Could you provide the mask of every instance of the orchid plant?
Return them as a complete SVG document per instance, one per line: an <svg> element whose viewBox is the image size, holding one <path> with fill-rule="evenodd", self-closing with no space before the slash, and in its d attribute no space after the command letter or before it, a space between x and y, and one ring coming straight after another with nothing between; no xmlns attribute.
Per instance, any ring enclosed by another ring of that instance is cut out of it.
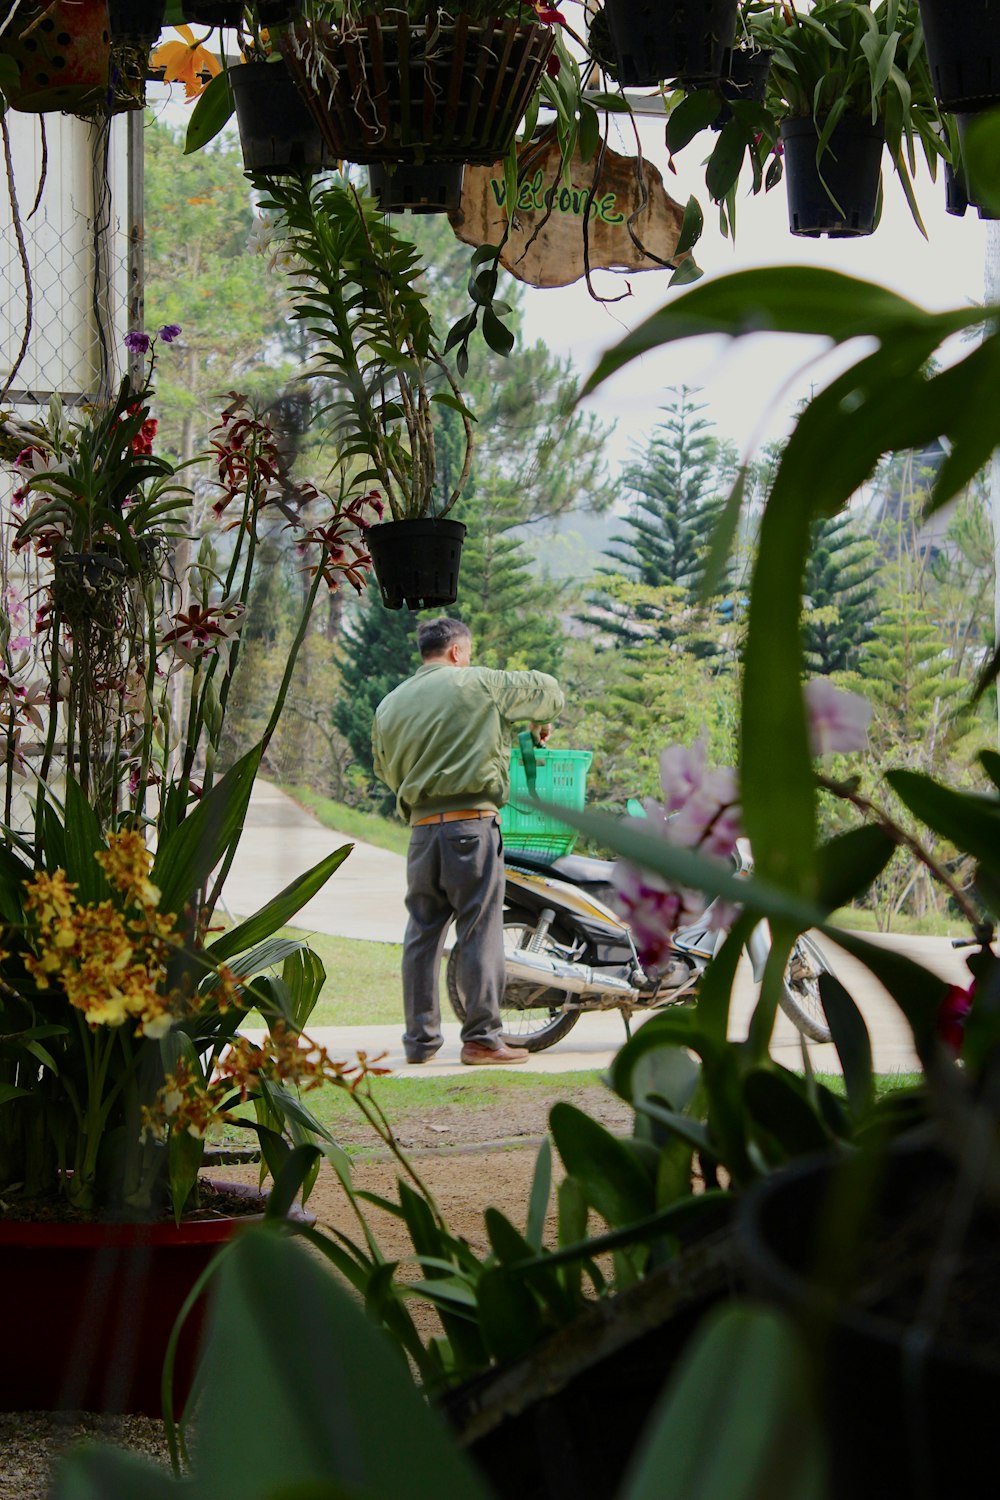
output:
<svg viewBox="0 0 1000 1500"><path fill-rule="evenodd" d="M274 431L236 392L213 430L208 462L213 496L208 527L190 565L191 494L181 471L155 452L156 420L150 412L155 354L181 334L169 325L156 336L129 334L129 352L150 359L138 390L125 381L111 406L72 417L54 402L44 423L2 422L0 444L13 479L13 540L4 564L0 638L0 738L6 771L0 864L0 1192L6 1205L62 1199L81 1211L145 1216L169 1201L178 1216L192 1199L210 1125L250 1097L266 1160L274 1167L284 1137L325 1136L284 1082L298 1077L292 1053L324 980L322 965L303 944L273 936L344 860L348 847L333 853L252 917L219 934L213 914L236 850L263 743L223 773L217 759L263 530L275 524L293 530L306 582L303 609L263 744L274 730L319 591L364 584L370 566L363 533L379 511L364 487L329 494L292 478ZM236 1038L250 1008L264 1014L271 1040L258 1049ZM196 1116L181 1105L199 1099Z"/></svg>

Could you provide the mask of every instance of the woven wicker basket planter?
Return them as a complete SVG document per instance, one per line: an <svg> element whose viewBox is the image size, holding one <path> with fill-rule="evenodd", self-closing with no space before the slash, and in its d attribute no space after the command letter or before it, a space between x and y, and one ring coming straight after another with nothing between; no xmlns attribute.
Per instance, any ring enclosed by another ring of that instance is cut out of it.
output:
<svg viewBox="0 0 1000 1500"><path fill-rule="evenodd" d="M552 28L505 20L471 25L467 15L428 17L424 23L412 23L404 11L390 11L370 17L350 32L323 24L298 25L282 37L282 49L328 145L338 157L360 164L387 162L465 162L488 165L506 153L531 99L553 44Z"/></svg>

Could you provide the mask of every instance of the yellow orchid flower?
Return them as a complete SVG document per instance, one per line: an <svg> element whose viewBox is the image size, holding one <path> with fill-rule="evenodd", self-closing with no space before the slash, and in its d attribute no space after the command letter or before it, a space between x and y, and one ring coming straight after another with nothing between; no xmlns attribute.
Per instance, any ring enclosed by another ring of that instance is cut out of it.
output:
<svg viewBox="0 0 1000 1500"><path fill-rule="evenodd" d="M183 41L168 41L155 50L151 58L152 67L164 69L164 82L183 82L187 99L196 98L206 85L201 75L206 72L215 77L221 70L221 63L202 43L203 39L196 39L190 27L184 24L174 28Z"/></svg>

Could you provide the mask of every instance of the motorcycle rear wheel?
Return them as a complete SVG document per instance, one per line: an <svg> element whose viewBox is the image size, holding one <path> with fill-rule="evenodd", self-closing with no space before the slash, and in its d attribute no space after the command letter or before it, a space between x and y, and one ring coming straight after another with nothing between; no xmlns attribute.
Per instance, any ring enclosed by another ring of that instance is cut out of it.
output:
<svg viewBox="0 0 1000 1500"><path fill-rule="evenodd" d="M817 1042L829 1042L832 1038L820 995L819 978L822 973L829 972L829 967L821 950L813 940L803 934L796 940L785 972L783 988L778 998L781 1008L803 1035Z"/></svg>
<svg viewBox="0 0 1000 1500"><path fill-rule="evenodd" d="M580 1011L565 1012L559 1009L565 997L563 992L551 987L534 987L508 983L501 1003L502 1039L507 1044L535 1052L548 1048L566 1036L579 1019ZM504 942L506 948L527 946L536 928L528 916L511 916L504 920ZM457 944L450 953L446 969L446 984L449 1000L458 1020L464 1023L466 1012L458 981ZM546 937L537 951L558 955L558 948Z"/></svg>

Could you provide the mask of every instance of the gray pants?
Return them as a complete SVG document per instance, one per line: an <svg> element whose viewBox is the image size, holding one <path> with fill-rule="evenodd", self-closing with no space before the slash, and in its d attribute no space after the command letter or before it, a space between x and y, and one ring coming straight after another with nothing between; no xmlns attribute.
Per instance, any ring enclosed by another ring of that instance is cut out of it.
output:
<svg viewBox="0 0 1000 1500"><path fill-rule="evenodd" d="M495 820L484 819L428 824L412 829L407 861L407 906L409 917L404 940L402 973L406 1027L402 1042L409 1060L432 1056L442 1045L439 999L440 962L448 927L454 915L459 953L459 982L466 1010L461 1040L496 1047L501 1032L500 1005L504 984L503 918L504 876L501 833Z"/></svg>

